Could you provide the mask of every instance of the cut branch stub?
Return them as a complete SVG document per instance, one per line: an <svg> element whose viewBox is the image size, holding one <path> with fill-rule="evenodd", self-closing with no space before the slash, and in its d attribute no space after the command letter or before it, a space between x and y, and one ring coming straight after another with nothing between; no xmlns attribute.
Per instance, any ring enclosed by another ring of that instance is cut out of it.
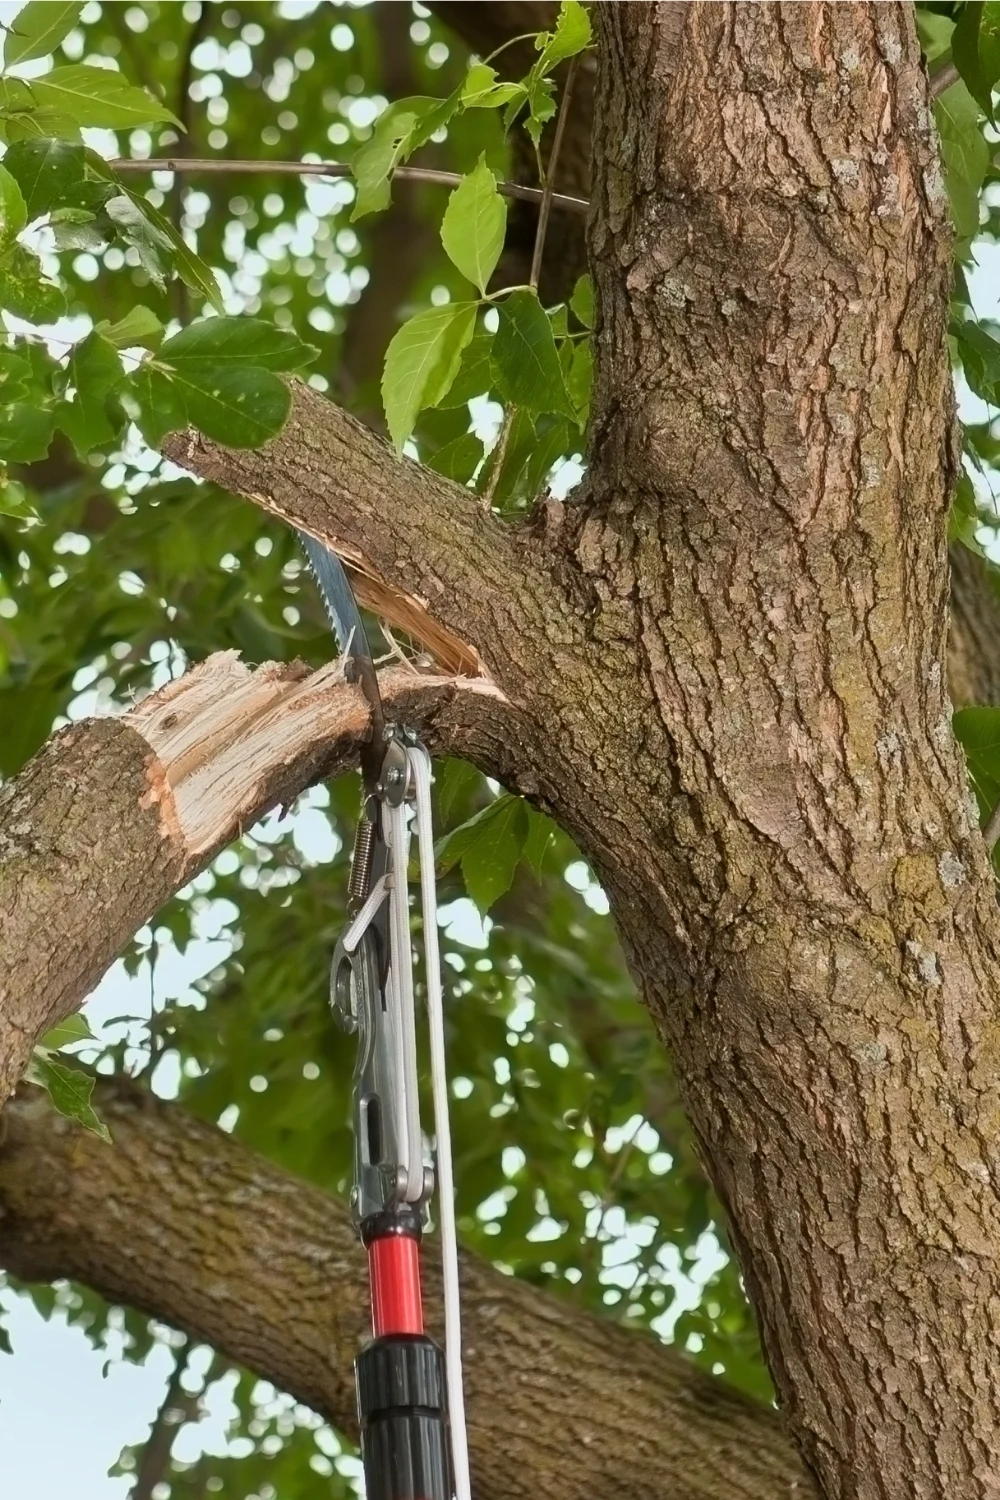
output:
<svg viewBox="0 0 1000 1500"><path fill-rule="evenodd" d="M349 769L368 730L369 714L359 689L344 683L338 663L311 674L304 666L267 664L252 672L231 653L219 653L118 718L85 721L58 732L15 780L0 792L0 1106L15 1085L40 1034L77 1008L137 929L228 842L272 806L289 802L312 781ZM426 737L428 743L497 769L491 747L504 738L500 725L506 711L503 697L485 681L420 676L403 670L382 674L384 701Z"/></svg>

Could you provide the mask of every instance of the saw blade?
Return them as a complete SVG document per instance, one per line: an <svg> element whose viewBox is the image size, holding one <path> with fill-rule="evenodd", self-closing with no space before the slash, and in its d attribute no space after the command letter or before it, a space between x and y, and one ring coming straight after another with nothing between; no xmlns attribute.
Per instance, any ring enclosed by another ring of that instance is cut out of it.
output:
<svg viewBox="0 0 1000 1500"><path fill-rule="evenodd" d="M366 634L357 604L342 564L335 554L307 533L297 531L310 570L317 585L341 653L355 657L371 656Z"/></svg>
<svg viewBox="0 0 1000 1500"><path fill-rule="evenodd" d="M336 555L310 535L297 530L310 572L314 578L342 654L353 668L368 701L372 715L372 729L368 748L362 758L367 781L374 783L381 763L385 725L377 674L360 612L343 565Z"/></svg>

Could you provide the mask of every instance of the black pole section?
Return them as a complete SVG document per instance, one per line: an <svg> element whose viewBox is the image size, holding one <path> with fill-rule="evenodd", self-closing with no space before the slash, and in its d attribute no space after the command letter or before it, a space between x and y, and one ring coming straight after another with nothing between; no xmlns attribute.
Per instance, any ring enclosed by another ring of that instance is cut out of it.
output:
<svg viewBox="0 0 1000 1500"><path fill-rule="evenodd" d="M379 1338L360 1353L355 1365L367 1500L452 1500L444 1361L439 1347L423 1335L396 1335Z"/></svg>

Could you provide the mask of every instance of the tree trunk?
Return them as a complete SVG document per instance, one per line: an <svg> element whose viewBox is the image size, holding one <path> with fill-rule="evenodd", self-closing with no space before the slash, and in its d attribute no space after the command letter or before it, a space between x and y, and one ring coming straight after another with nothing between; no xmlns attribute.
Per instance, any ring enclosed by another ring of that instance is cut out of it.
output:
<svg viewBox="0 0 1000 1500"><path fill-rule="evenodd" d="M590 488L579 503L546 506L522 533L502 602L468 587L461 547L447 589L448 557L435 548L433 611L470 640L519 715L519 744L506 781L548 807L577 840L607 888L636 978L671 1049L712 1177L726 1204L786 1415L829 1500L990 1495L1000 1413L992 1366L998 1215L994 1186L996 906L945 696L946 513L954 470L952 399L944 339L949 273L946 205L911 13L903 6L602 5L591 247L600 313ZM400 548L379 539L336 493L337 466L322 459L324 414L303 399L296 424L260 460L189 442L182 461L333 541L365 542L376 571L400 568Z"/></svg>
<svg viewBox="0 0 1000 1500"><path fill-rule="evenodd" d="M997 1148L996 906L944 694L945 518L953 470L951 390L944 339L949 268L944 199L911 14L901 6L604 6L591 242L601 310L593 488L576 554L637 652L643 696L616 762L634 768L633 790L618 788L642 858L601 850L601 869L644 991L669 1042L716 1186L727 1206L774 1375L791 1424L829 1500L1000 1494Z"/></svg>

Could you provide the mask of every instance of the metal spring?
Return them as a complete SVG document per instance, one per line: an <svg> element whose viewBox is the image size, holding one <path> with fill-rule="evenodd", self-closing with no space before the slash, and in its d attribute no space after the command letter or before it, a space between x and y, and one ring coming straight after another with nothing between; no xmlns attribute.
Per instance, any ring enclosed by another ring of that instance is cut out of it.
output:
<svg viewBox="0 0 1000 1500"><path fill-rule="evenodd" d="M353 903L362 901L367 897L369 889L369 880L375 834L375 823L370 819L364 816L359 823L357 829L351 871L348 888L348 898Z"/></svg>

